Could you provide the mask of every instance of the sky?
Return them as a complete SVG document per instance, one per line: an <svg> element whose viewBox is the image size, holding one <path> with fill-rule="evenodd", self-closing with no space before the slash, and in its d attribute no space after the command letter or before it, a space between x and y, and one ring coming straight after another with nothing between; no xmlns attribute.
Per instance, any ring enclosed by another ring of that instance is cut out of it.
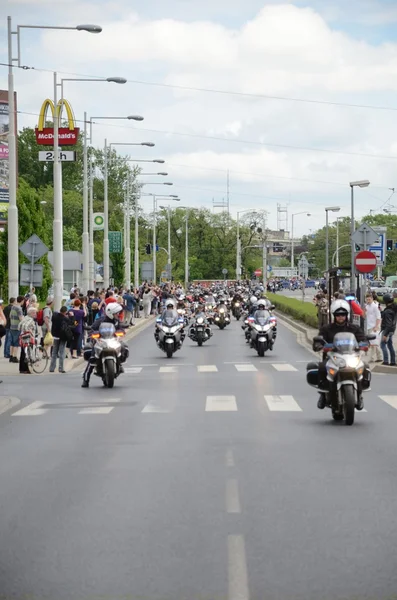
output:
<svg viewBox="0 0 397 600"><path fill-rule="evenodd" d="M100 147L105 143L155 142L155 148L118 146L119 153L135 159L165 159L165 165L141 164L144 173L168 172L173 187L152 184L165 178L141 174L147 193L179 194L181 206L201 206L220 212L212 205L227 198L227 171L231 215L250 208L268 210L268 228L277 228L277 205L287 209L288 221L278 222L289 231L294 213L294 235L308 234L325 225L325 207L340 206L339 216L350 215L350 181L370 179L370 188L355 190L356 218L397 203L397 2L386 0L313 0L286 2L275 0L71 0L1 0L2 14L12 16L13 29L20 25L73 26L90 22L102 26L102 34L44 29L21 29L21 64L35 69L15 69L15 88L18 94L18 126L36 126L42 101L53 94L53 70L62 78L88 78L125 77L128 81L124 86L103 82L64 82L64 95L69 101L81 126L85 110L89 117L143 115L144 122L99 119L93 127L93 145ZM0 22L0 63L8 63L5 15ZM7 66L0 66L0 89L7 89ZM142 197L142 204L149 213L151 199Z"/></svg>

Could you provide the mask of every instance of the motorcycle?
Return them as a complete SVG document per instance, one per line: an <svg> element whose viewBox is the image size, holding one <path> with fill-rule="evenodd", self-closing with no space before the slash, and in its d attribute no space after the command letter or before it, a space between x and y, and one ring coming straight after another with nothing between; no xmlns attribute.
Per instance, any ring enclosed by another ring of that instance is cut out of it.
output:
<svg viewBox="0 0 397 600"><path fill-rule="evenodd" d="M306 382L326 395L326 406L331 408L332 416L335 421L340 421L344 420L346 425L353 426L355 415L355 408L359 402L361 392L370 390L371 372L362 359L361 353L368 350L368 342L358 343L353 333L346 332L336 334L332 343L326 343L321 337L317 336L313 339L315 349L327 353L326 370L326 381L319 381L319 368L317 363L308 363L307 368ZM368 341L377 337L371 335L366 337Z"/></svg>
<svg viewBox="0 0 397 600"><path fill-rule="evenodd" d="M186 309L177 309L178 314L182 319L183 317L184 326L188 326L189 320Z"/></svg>
<svg viewBox="0 0 397 600"><path fill-rule="evenodd" d="M241 319L240 318L242 313L242 307L241 302L237 301L236 301L233 306L232 313L234 317L235 317L237 321Z"/></svg>
<svg viewBox="0 0 397 600"><path fill-rule="evenodd" d="M86 359L91 360L95 366L94 371L94 375L101 377L104 385L109 388L113 388L115 380L120 374L122 347L121 339L126 333L122 330L116 330L115 326L111 323L101 323L98 332L91 333L91 338L94 342L94 355L91 354L91 349L88 350L89 356L85 356Z"/></svg>
<svg viewBox="0 0 397 600"><path fill-rule="evenodd" d="M274 342L276 337L275 332L277 324L276 317L272 316L267 310L257 310L254 314L248 318L249 335L251 346L257 350L258 356L264 357L266 350L273 350Z"/></svg>
<svg viewBox="0 0 397 600"><path fill-rule="evenodd" d="M215 314L214 321L217 326L222 330L230 323L230 318L227 312L227 310L225 306L220 306Z"/></svg>
<svg viewBox="0 0 397 600"><path fill-rule="evenodd" d="M206 322L205 315L203 314L198 314L195 318L195 322L190 328L188 336L200 346L212 336L212 333L210 328Z"/></svg>
<svg viewBox="0 0 397 600"><path fill-rule="evenodd" d="M184 319L176 313L165 317L161 316L157 317L156 322L155 338L158 345L161 350L166 353L167 358L171 358L176 351L181 348L185 337L184 328Z"/></svg>

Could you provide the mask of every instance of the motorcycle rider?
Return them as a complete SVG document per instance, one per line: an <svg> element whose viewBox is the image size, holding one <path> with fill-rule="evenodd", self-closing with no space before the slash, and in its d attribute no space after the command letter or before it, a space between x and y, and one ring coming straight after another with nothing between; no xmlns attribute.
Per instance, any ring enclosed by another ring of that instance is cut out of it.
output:
<svg viewBox="0 0 397 600"><path fill-rule="evenodd" d="M174 299L167 299L165 309L159 319L160 322L166 317L172 316L178 319L178 314L176 308ZM159 342L158 324L156 324L154 335L157 343ZM185 338L184 328L182 324L181 337L181 341L183 342Z"/></svg>
<svg viewBox="0 0 397 600"><path fill-rule="evenodd" d="M101 324L104 323L112 323L116 330L124 329L120 319L122 314L123 308L118 302L113 302L106 305L105 311L105 315L95 320L91 327L91 331L98 331ZM91 375L95 366L92 362L94 355L94 344L92 340L86 344L84 351L84 357L88 359L85 371L84 370L82 388L88 388ZM126 343L122 341L120 341L122 347L121 350L121 362L124 363L128 357L129 353L128 347ZM120 364L120 373L124 372L123 366Z"/></svg>
<svg viewBox="0 0 397 600"><path fill-rule="evenodd" d="M257 296L252 295L249 301L249 316L251 316L254 314L257 309L258 298L257 297Z"/></svg>
<svg viewBox="0 0 397 600"><path fill-rule="evenodd" d="M336 334L345 332L354 334L358 343L368 341L364 331L361 327L349 322L350 310L349 303L345 300L338 300L332 303L330 311L334 318L334 322L322 326L319 331L318 335L322 337L326 343L332 343ZM321 389L321 382L326 381L326 354L323 352L323 361L319 363L319 384ZM326 405L326 394L320 391L320 396L317 405L318 409L324 409ZM356 409L362 410L364 405L361 394L361 390L359 390L359 403ZM317 351L321 349L314 341L312 350Z"/></svg>
<svg viewBox="0 0 397 600"><path fill-rule="evenodd" d="M213 334L211 330L207 316L205 312L205 307L203 304L199 304L195 310L193 318L196 319L200 316L204 319L204 321L205 328L208 338L212 337ZM195 325L192 325L190 329L189 337L194 337L195 335Z"/></svg>

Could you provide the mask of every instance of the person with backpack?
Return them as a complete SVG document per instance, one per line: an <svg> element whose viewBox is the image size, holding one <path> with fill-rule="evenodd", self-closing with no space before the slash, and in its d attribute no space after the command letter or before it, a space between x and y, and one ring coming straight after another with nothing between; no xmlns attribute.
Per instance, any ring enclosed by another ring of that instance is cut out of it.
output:
<svg viewBox="0 0 397 600"><path fill-rule="evenodd" d="M75 298L73 308L69 312L69 316L71 320L73 327L73 338L71 346L71 358L75 359L81 356L82 343L83 337L83 322L85 318L86 314L84 307L83 307L79 298ZM72 355L75 350L78 356Z"/></svg>
<svg viewBox="0 0 397 600"><path fill-rule="evenodd" d="M51 333L54 339L50 367L48 371L52 373L55 371L57 359L59 356L59 373L67 373L64 369L64 364L66 344L74 339L73 338L72 325L67 315L67 310L66 306L62 306L59 312L55 312L52 317L52 322Z"/></svg>

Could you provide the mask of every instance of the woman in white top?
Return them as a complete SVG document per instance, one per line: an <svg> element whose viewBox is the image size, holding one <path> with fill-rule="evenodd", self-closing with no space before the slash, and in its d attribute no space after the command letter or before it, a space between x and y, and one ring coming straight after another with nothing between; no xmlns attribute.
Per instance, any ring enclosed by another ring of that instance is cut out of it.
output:
<svg viewBox="0 0 397 600"><path fill-rule="evenodd" d="M153 300L153 294L150 288L145 288L144 292L143 293L142 298L144 317L147 318L150 316L152 300Z"/></svg>

